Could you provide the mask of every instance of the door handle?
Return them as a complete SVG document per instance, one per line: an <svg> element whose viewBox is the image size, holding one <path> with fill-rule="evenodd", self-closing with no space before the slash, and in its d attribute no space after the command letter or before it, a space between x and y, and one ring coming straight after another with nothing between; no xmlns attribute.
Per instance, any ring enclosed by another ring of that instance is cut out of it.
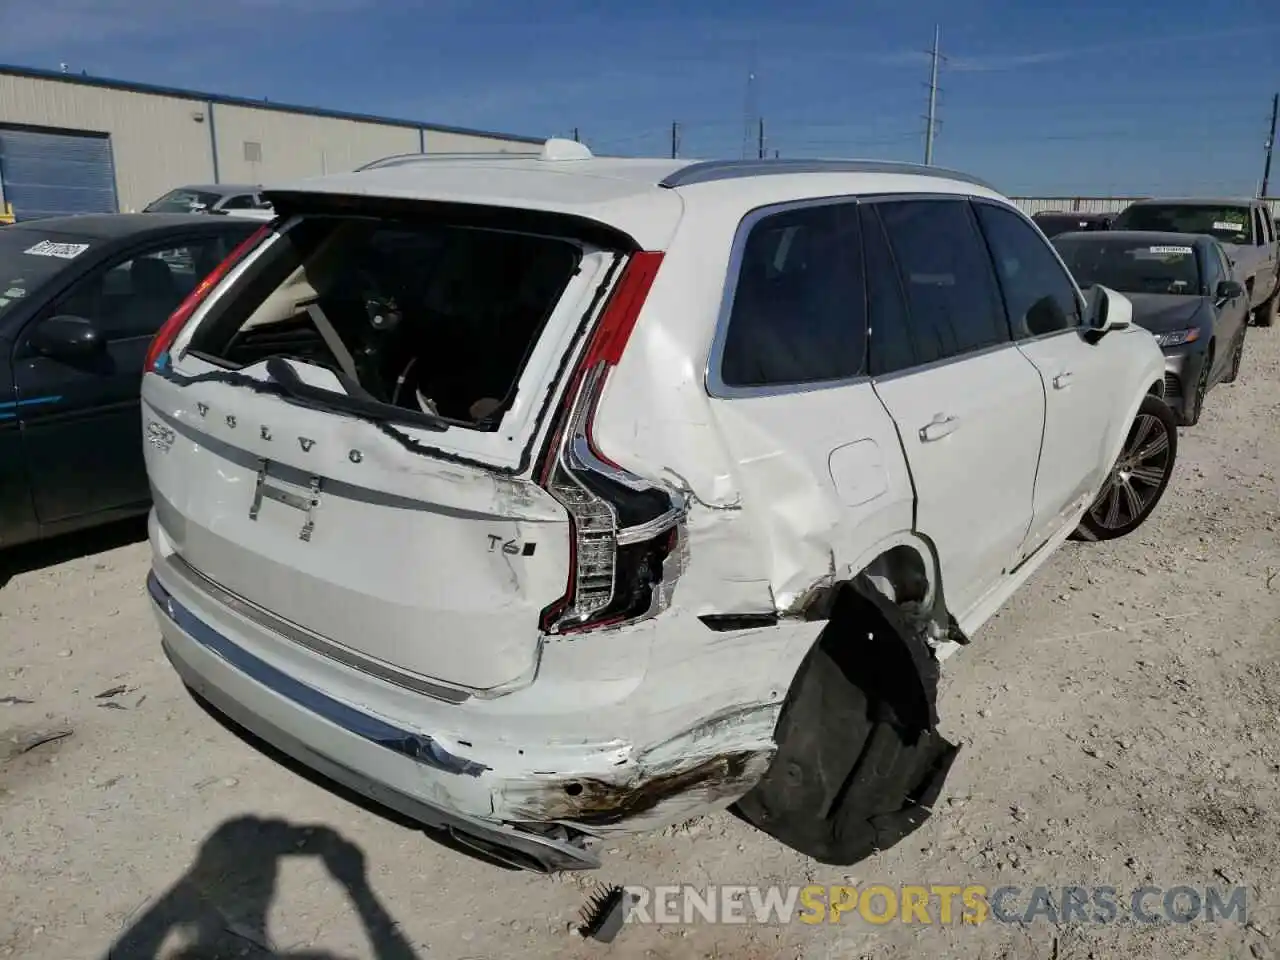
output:
<svg viewBox="0 0 1280 960"><path fill-rule="evenodd" d="M1055 389L1063 389L1069 385L1073 375L1071 371L1064 371L1054 377L1052 382Z"/></svg>
<svg viewBox="0 0 1280 960"><path fill-rule="evenodd" d="M957 417L938 414L931 423L927 424L918 431L921 442L931 442L942 438L948 435L958 428L959 422Z"/></svg>

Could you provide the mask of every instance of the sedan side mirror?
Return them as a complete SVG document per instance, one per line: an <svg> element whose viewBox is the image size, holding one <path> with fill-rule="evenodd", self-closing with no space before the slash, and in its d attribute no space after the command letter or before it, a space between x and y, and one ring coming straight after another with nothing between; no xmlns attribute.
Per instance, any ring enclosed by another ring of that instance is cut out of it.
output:
<svg viewBox="0 0 1280 960"><path fill-rule="evenodd" d="M1094 334L1094 340L1109 332L1129 327L1132 321L1132 303L1126 296L1101 285L1095 285L1089 289L1088 298L1087 329Z"/></svg>
<svg viewBox="0 0 1280 960"><path fill-rule="evenodd" d="M65 361L81 361L98 356L106 350L106 340L92 320L70 315L57 315L45 319L36 326L29 339L30 346L41 355Z"/></svg>
<svg viewBox="0 0 1280 960"><path fill-rule="evenodd" d="M1223 280L1218 285L1215 294L1215 298L1220 302L1230 301L1235 299L1244 295L1246 291L1243 285L1237 281L1231 280Z"/></svg>

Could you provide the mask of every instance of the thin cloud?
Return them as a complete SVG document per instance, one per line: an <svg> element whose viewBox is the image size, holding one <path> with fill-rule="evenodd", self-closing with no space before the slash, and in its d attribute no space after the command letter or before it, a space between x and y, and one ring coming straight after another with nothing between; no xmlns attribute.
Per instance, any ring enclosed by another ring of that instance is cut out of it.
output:
<svg viewBox="0 0 1280 960"><path fill-rule="evenodd" d="M174 38L216 32L223 35L261 27L263 18L295 14L321 15L350 13L368 7L373 0L219 0L217 4L176 3L171 0L1 0L0 5L0 57L29 60L33 54L58 54L68 49L122 40Z"/></svg>
<svg viewBox="0 0 1280 960"><path fill-rule="evenodd" d="M1127 51L1139 48L1148 48L1246 36L1280 31L1280 25L1268 24L1176 35L1136 38L1099 44L1013 54L969 57L946 56L943 44L945 69L955 72L997 72L1073 60L1092 55ZM887 66L918 66L929 61L931 54L921 51L901 51L875 58L875 62Z"/></svg>

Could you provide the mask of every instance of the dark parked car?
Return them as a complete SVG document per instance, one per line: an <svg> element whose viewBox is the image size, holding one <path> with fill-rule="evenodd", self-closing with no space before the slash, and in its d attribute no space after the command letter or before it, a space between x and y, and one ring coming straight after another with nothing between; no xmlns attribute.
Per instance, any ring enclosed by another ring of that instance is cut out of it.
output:
<svg viewBox="0 0 1280 960"><path fill-rule="evenodd" d="M1280 238L1275 234L1270 209L1263 200L1250 198L1236 200L1194 198L1190 199L1150 199L1137 201L1120 212L1113 225L1113 229L1210 235L1222 245L1237 277L1246 287L1255 322L1261 326L1271 326L1280 314Z"/></svg>
<svg viewBox="0 0 1280 960"><path fill-rule="evenodd" d="M0 230L0 471L0 548L142 512L149 506L149 491L143 463L139 398L143 362L153 335L189 292L260 225L246 220L201 215L127 214L52 218L15 224Z"/></svg>
<svg viewBox="0 0 1280 960"><path fill-rule="evenodd" d="M1032 219L1045 235L1050 238L1062 233L1071 232L1103 230L1108 229L1115 215L1106 213L1088 213L1053 211L1045 211L1033 215Z"/></svg>
<svg viewBox="0 0 1280 960"><path fill-rule="evenodd" d="M1205 394L1214 384L1234 381L1238 373L1248 324L1249 302L1244 285L1238 281L1221 243L1209 236L1201 235L1110 230L1106 233L1073 233L1056 236L1052 241L1081 287L1097 284L1122 292L1133 302L1133 321L1154 333L1166 356L1165 399L1186 425L1194 425L1200 417Z"/></svg>

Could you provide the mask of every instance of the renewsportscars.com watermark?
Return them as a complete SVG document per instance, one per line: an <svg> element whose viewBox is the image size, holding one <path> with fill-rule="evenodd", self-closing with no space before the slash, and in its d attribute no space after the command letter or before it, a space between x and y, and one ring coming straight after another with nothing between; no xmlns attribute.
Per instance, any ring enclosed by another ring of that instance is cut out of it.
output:
<svg viewBox="0 0 1280 960"><path fill-rule="evenodd" d="M1003 923L1030 925L1038 920L1056 924L1074 924L1232 922L1244 925L1247 921L1247 891L1246 887L1143 886L1128 891L1109 886L1028 887L945 884L917 885L850 886L758 886L740 885L625 887L625 922L638 924L749 923L763 924L864 922L881 926L889 923L928 925Z"/></svg>

